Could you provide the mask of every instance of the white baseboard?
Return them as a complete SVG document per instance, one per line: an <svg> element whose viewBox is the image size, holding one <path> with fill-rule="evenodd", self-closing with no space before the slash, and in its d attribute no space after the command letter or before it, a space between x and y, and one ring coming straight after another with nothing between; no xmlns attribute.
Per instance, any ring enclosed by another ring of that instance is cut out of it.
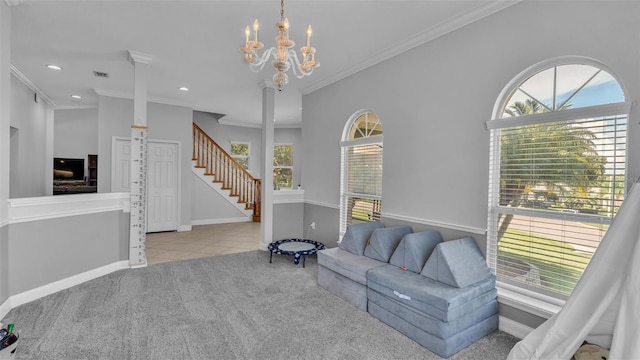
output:
<svg viewBox="0 0 640 360"><path fill-rule="evenodd" d="M250 222L252 221L251 217L242 217L238 218L234 218L216 219L192 220L192 223L191 221L192 226L197 225L203 225L220 224L231 223L246 222Z"/></svg>
<svg viewBox="0 0 640 360"><path fill-rule="evenodd" d="M522 340L526 336L531 332L535 329L518 322L508 318L499 315L499 329Z"/></svg>
<svg viewBox="0 0 640 360"><path fill-rule="evenodd" d="M8 300L11 309L21 305L38 299L43 297L99 277L123 269L129 269L129 261L119 261L114 263L107 265L57 281L48 284L22 293L11 296Z"/></svg>
<svg viewBox="0 0 640 360"><path fill-rule="evenodd" d="M179 232L191 231L192 230L192 226L190 225L180 225L177 230Z"/></svg>

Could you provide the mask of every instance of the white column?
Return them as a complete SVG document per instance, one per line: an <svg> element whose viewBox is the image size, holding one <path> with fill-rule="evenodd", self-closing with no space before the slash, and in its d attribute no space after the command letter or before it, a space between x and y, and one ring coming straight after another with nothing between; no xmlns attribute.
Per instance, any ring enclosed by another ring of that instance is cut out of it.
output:
<svg viewBox="0 0 640 360"><path fill-rule="evenodd" d="M149 55L129 50L129 59L134 66L134 113L133 124L131 128L130 187L130 238L129 263L131 267L141 267L147 264L145 247L146 237L146 180L147 142L147 68L153 58Z"/></svg>
<svg viewBox="0 0 640 360"><path fill-rule="evenodd" d="M258 84L262 89L262 151L261 164L262 184L261 195L262 193L261 222L261 238L260 249L266 251L268 246L273 240L273 162L275 103L275 88L273 84L267 81L263 81Z"/></svg>

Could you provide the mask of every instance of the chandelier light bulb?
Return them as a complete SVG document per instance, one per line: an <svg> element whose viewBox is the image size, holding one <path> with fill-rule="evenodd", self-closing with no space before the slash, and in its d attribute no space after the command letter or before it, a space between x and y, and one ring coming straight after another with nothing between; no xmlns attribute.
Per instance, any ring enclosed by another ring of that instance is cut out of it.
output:
<svg viewBox="0 0 640 360"><path fill-rule="evenodd" d="M258 37L259 23L257 19L255 19L254 22L253 26L255 35L255 41L257 44L258 40Z"/></svg>

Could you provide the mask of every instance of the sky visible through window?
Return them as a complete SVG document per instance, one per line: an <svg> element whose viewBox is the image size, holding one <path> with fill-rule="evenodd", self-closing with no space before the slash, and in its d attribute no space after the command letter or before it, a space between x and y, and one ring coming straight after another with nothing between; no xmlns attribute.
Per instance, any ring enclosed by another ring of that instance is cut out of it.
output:
<svg viewBox="0 0 640 360"><path fill-rule="evenodd" d="M577 108L621 102L625 102L624 93L615 78L605 71L589 65L565 65L547 69L539 72L522 82L517 89L511 96L505 108L508 109L517 102L525 102L530 99L542 104L551 110L554 106L557 111L567 101L567 108L573 109ZM513 116L505 113L504 117ZM555 105L553 99L555 89Z"/></svg>

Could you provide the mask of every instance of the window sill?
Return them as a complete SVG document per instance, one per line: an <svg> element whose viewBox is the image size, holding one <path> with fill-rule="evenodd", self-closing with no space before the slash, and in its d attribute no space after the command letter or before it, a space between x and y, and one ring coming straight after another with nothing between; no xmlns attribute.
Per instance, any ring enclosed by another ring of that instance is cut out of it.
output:
<svg viewBox="0 0 640 360"><path fill-rule="evenodd" d="M564 305L565 301L511 285L500 282L499 281L496 285L498 292L498 299L499 303L509 306L546 319L550 318L558 312Z"/></svg>

